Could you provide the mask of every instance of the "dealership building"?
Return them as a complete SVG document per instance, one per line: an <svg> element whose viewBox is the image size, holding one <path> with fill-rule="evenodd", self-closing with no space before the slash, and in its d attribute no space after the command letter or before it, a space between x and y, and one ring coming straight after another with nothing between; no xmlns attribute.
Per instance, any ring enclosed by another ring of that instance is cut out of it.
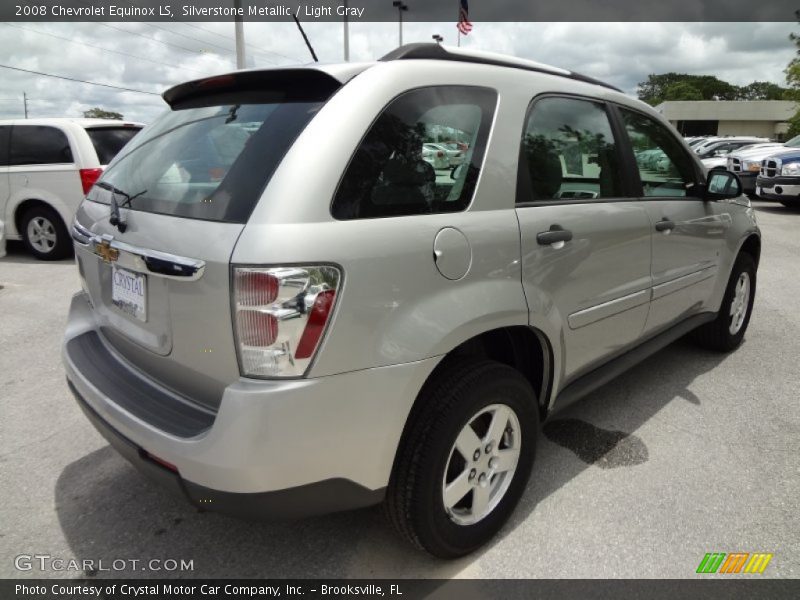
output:
<svg viewBox="0 0 800 600"><path fill-rule="evenodd" d="M766 137L771 139L784 140L788 127L788 120L797 112L798 104L792 101L765 100L755 101L666 101L655 107L661 114L672 123L683 136L715 135L724 136L732 135Z"/></svg>

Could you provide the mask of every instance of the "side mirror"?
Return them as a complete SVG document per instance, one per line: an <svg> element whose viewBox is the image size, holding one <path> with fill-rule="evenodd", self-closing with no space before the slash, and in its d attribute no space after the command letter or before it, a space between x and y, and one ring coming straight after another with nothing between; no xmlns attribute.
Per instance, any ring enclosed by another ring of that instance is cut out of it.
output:
<svg viewBox="0 0 800 600"><path fill-rule="evenodd" d="M720 169L715 169L708 173L705 189L704 199L709 200L719 200L735 198L742 194L742 185L737 175L729 171Z"/></svg>

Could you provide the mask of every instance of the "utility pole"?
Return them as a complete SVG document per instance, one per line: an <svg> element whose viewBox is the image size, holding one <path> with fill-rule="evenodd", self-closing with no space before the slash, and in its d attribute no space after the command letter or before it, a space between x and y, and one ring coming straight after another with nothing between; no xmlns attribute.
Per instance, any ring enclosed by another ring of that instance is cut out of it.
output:
<svg viewBox="0 0 800 600"><path fill-rule="evenodd" d="M244 69L246 66L245 47L243 25L243 18L239 14L241 7L241 0L234 0L234 5L236 9L235 24L236 59L236 63L237 69Z"/></svg>
<svg viewBox="0 0 800 600"><path fill-rule="evenodd" d="M24 118L28 120L28 108L27 97L26 92L23 92L24 113Z"/></svg>
<svg viewBox="0 0 800 600"><path fill-rule="evenodd" d="M345 14L343 22L344 48L344 61L349 63L349 57L350 53L349 48L349 33L348 8L348 4L347 0L344 0L344 4Z"/></svg>
<svg viewBox="0 0 800 600"><path fill-rule="evenodd" d="M399 0L393 0L392 5L398 9L399 23L399 46L403 46L403 12L408 11L408 6Z"/></svg>

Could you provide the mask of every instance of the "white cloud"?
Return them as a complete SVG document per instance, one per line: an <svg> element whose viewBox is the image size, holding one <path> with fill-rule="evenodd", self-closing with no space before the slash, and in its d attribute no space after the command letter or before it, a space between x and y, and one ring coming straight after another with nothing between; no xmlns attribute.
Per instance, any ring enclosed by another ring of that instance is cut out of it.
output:
<svg viewBox="0 0 800 600"><path fill-rule="evenodd" d="M712 74L739 86L757 80L784 84L783 70L796 51L788 36L797 26L790 23L476 23L473 33L461 39L463 47L507 53L567 68L605 80L631 93L650 73L678 72ZM0 64L159 93L175 83L234 69L233 23L110 23L106 26L90 23L22 23L17 27L0 23ZM77 116L94 105L123 113L127 118L149 122L165 107L159 97L113 90L1 69L3 86L0 92L0 118L20 117L23 91L30 97L30 116ZM268 67L312 60L294 23L245 23L250 65ZM397 23L350 23L351 60L373 60L396 48L398 39ZM321 61L334 63L343 59L343 24L314 22L303 25ZM404 42L430 41L434 32L445 36L445 44L456 45L455 23L405 23ZM135 58L80 45L85 44L139 57Z"/></svg>

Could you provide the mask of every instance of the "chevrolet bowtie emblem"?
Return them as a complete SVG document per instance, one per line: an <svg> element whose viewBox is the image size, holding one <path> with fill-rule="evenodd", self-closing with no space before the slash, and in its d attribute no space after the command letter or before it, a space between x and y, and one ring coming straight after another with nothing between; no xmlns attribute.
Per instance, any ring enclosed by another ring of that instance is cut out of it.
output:
<svg viewBox="0 0 800 600"><path fill-rule="evenodd" d="M118 260L119 252L117 249L113 248L108 240L103 240L100 242L95 243L94 249L94 253L100 257L104 262L109 264Z"/></svg>

